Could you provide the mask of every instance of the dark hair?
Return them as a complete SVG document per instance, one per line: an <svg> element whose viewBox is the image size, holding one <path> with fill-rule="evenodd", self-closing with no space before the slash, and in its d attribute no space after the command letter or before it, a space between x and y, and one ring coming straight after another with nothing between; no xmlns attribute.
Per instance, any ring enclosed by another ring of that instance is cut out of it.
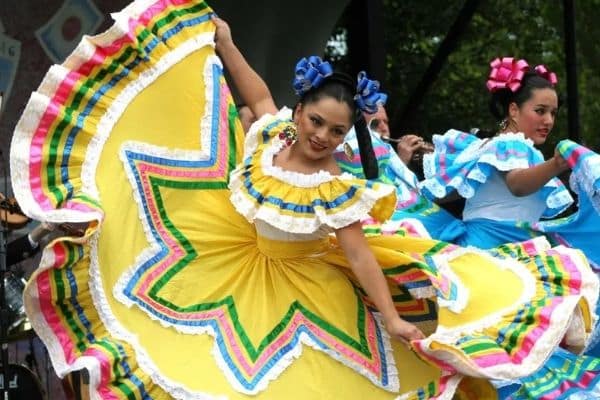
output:
<svg viewBox="0 0 600 400"><path fill-rule="evenodd" d="M333 74L325 78L324 82L317 87L313 87L301 96L298 103L305 104L309 104L317 102L325 98L332 98L347 105L351 111L352 119L355 128L362 166L366 179L376 179L379 174L377 162L372 145L370 134L363 116L358 110L354 98L356 90L356 85L350 76L335 71Z"/></svg>
<svg viewBox="0 0 600 400"><path fill-rule="evenodd" d="M514 92L507 88L498 90L492 93L489 108L493 116L497 118L499 121L505 118L508 114L509 105L514 102L520 107L520 106L531 98L534 90L543 89L549 89L556 90L553 84L548 80L536 72L529 71L523 76L520 87Z"/></svg>
<svg viewBox="0 0 600 400"><path fill-rule="evenodd" d="M299 103L305 104L309 104L317 102L324 98L332 98L347 105L350 109L354 120L357 113L354 98L356 88L351 77L343 73L335 72L333 74L325 78L324 82L317 87L313 87L302 95L299 100Z"/></svg>
<svg viewBox="0 0 600 400"><path fill-rule="evenodd" d="M496 136L497 132L496 130L487 129L483 128L471 128L469 131L470 134L474 135L480 139L487 139Z"/></svg>

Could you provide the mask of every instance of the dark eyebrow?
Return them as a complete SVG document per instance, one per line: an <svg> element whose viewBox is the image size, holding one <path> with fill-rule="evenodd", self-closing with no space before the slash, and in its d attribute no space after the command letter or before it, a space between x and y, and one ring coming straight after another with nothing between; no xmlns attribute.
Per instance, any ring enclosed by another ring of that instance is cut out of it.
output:
<svg viewBox="0 0 600 400"><path fill-rule="evenodd" d="M311 116L316 117L323 121L326 121L325 118L324 118L315 111L314 110L311 114ZM342 124L338 124L333 127L342 129L346 130L350 130L349 129L346 125Z"/></svg>
<svg viewBox="0 0 600 400"><path fill-rule="evenodd" d="M340 124L336 125L333 127L341 130L345 132L346 132L350 129L345 125L341 124L341 125Z"/></svg>

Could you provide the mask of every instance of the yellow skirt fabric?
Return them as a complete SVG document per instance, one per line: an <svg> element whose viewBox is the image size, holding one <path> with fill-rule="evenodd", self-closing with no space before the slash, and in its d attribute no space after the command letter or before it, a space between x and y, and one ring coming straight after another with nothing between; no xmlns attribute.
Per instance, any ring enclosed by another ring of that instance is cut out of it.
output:
<svg viewBox="0 0 600 400"><path fill-rule="evenodd" d="M84 366L92 371L91 391L105 398L143 398L144 393L155 399L194 398L336 399L341 398L408 399L495 398L495 391L485 379L463 379L462 374L450 373L421 359L415 352L388 338L380 320L353 280L346 264L337 265L344 255L331 239L297 243L274 241L256 236L254 227L245 221L222 196L215 194L197 199L208 210L218 210L215 214L173 210L171 217L191 255L180 269L176 264L161 274L159 261L146 270L148 257L132 258L133 266L122 262L129 249L95 252L116 247L114 241L134 243L130 233L108 215L101 232L91 237L91 252L87 253L77 243L61 240L54 242L46 251L65 255L52 261L64 261L63 267L38 272L27 288L28 312L36 329L54 354L55 363L65 371ZM407 291L390 280L400 310L430 332L435 328L436 306L433 300L414 299ZM405 254L401 260L418 261Z"/></svg>

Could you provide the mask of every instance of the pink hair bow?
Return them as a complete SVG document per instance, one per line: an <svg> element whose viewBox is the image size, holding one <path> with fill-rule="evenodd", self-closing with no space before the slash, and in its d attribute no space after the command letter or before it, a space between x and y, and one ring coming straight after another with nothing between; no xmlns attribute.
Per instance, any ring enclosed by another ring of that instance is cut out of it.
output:
<svg viewBox="0 0 600 400"><path fill-rule="evenodd" d="M529 69L528 63L524 59L516 60L511 57L505 57L501 59L499 58L494 59L490 64L491 68L492 68L487 82L487 87L490 92L494 92L501 89L507 88L513 92L515 92L520 87L522 78Z"/></svg>
<svg viewBox="0 0 600 400"><path fill-rule="evenodd" d="M552 85L556 85L558 80L556 74L553 72L549 71L545 65L538 65L535 67L535 71L541 76L549 81Z"/></svg>

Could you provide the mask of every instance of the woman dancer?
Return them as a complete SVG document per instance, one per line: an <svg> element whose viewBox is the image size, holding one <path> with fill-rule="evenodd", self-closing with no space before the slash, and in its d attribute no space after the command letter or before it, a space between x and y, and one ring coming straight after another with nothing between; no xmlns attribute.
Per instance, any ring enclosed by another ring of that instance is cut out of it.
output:
<svg viewBox="0 0 600 400"><path fill-rule="evenodd" d="M29 104L15 134L11 151L16 195L26 214L53 221L99 220L87 233L89 242L60 237L45 248L41 264L23 294L30 321L50 351L54 367L61 375L80 368L89 369L91 397L109 399L163 399L248 398L451 398L457 389L473 398L491 398L486 380L518 378L533 372L560 342L576 347L585 341L598 284L578 252L560 249L542 256L542 241L525 248L506 246L506 253L532 252L530 263L497 257L430 240L377 236L364 240L355 223L369 212L382 219L394 209L393 188L339 174L331 160L331 145L353 121L354 103L328 95L309 101L310 96L325 92L334 81L320 63L312 64L318 73L301 62L297 87L304 94L292 121L267 114L270 97L243 95L259 119L249 131L242 161L239 121L214 50L212 12L205 3L192 0L180 2L136 2L115 17L118 23L105 34L88 39L62 66L53 67ZM239 87L265 87L239 55L218 19L217 48ZM356 94L355 84L339 82L345 99ZM382 270L390 293L380 294ZM358 103L377 104L359 95ZM399 316L390 311L390 294ZM400 341L410 340L411 352Z"/></svg>
<svg viewBox="0 0 600 400"><path fill-rule="evenodd" d="M421 183L423 192L439 199L454 191L467 199L463 215L467 232L455 241L461 244L468 244L483 248L490 248L508 242L520 241L544 234L552 241L583 250L593 266L597 267L600 260L600 254L594 238L597 233L600 220L597 193L600 182L600 156L585 148L570 141L560 141L551 159L546 160L535 147L545 143L553 128L559 105L555 87L557 76L541 64L531 69L526 61L507 57L492 62L487 86L491 93L490 109L499 122L499 133L490 139L480 139L475 136L454 130L434 137L436 152L424 158L424 167L428 179ZM579 194L579 212L567 218L548 220L564 211L574 200L557 176L572 168L572 185Z"/></svg>
<svg viewBox="0 0 600 400"><path fill-rule="evenodd" d="M544 144L552 130L559 107L556 89L557 77L542 64L531 69L525 60L504 57L492 61L487 87L491 93L490 110L497 119L499 128L498 134L487 139L481 139L473 135L453 130L434 136L435 153L425 156L424 163L427 179L419 184L424 194L440 198L455 192L467 199L463 213L464 232L452 239L454 243L490 248L509 242L523 241L538 236L546 236L551 242L581 249L596 269L600 260L596 239L599 233L600 219L597 195L600 184L600 156L581 146L567 140L560 142L551 158L546 161L536 146ZM535 393L559 393L560 379L543 378L543 371L523 381ZM573 199L557 176L572 168L571 185L579 195L578 211L570 217L551 219L572 204ZM588 345L587 353L597 355L597 332ZM549 363L560 364L562 356L572 357L571 353L557 352ZM582 391L594 390L594 384L583 380L579 384ZM533 389L537 382L546 381L547 388ZM569 386L567 393L579 390Z"/></svg>

